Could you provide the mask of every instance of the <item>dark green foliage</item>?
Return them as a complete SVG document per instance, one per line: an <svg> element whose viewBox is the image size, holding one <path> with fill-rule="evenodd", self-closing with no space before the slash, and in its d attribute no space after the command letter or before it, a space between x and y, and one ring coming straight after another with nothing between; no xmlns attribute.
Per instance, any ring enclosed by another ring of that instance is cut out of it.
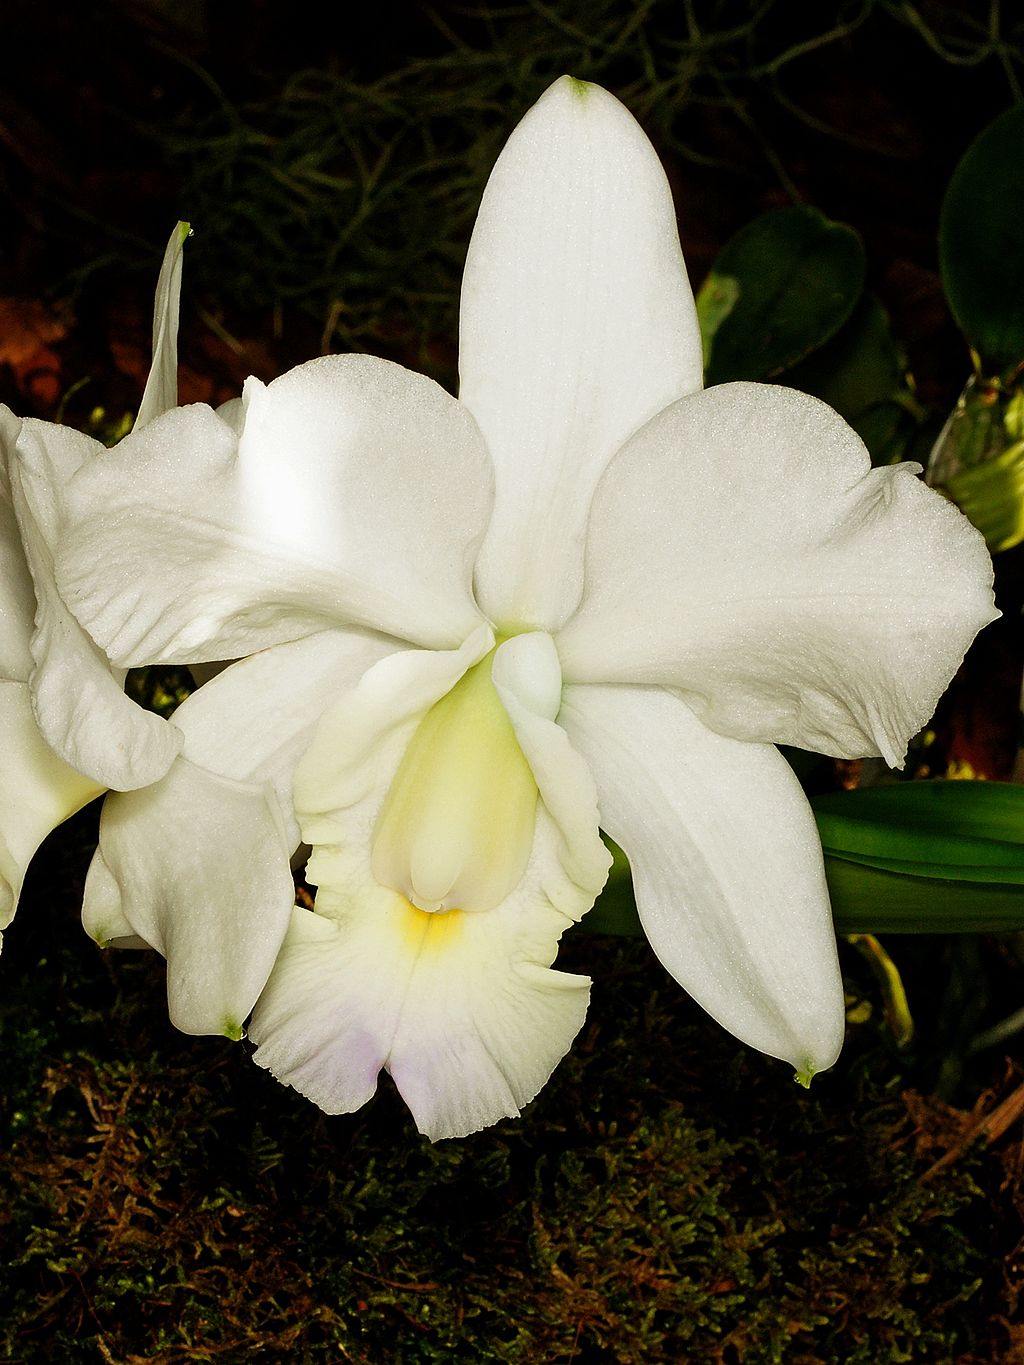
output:
<svg viewBox="0 0 1024 1365"><path fill-rule="evenodd" d="M920 412L908 384L906 359L892 334L887 314L876 296L866 290L848 320L830 340L780 377L786 383L823 399L851 424L864 441L876 465L893 463L901 459Z"/></svg>
<svg viewBox="0 0 1024 1365"><path fill-rule="evenodd" d="M1013 374L1024 362L1024 317L1019 301L1024 297L1024 227L1020 207L1024 194L1024 104L1003 113L976 139L957 168L943 204L939 238L943 283L956 320L980 359L981 374L989 378Z"/></svg>
<svg viewBox="0 0 1024 1365"><path fill-rule="evenodd" d="M777 376L831 339L849 318L862 294L865 274L864 249L857 234L847 225L831 222L815 209L797 204L759 217L740 231L723 247L697 299L705 345L705 380L709 385L734 380L761 380Z"/></svg>

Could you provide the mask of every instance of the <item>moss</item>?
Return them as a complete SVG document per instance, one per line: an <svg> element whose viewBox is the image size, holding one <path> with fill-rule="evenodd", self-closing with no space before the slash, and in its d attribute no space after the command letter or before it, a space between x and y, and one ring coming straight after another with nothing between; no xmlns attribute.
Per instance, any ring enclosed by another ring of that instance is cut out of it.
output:
<svg viewBox="0 0 1024 1365"><path fill-rule="evenodd" d="M469 1139L431 1146L418 1137L388 1083L362 1114L330 1120L248 1062L245 1045L177 1036L165 1022L160 961L146 954L102 955L83 939L59 932L47 882L62 875L48 862L4 960L9 1068L5 1099L8 1155L0 1168L0 1295L8 1305L0 1350L15 1361L349 1361L380 1365L465 1361L650 1364L683 1360L766 1364L999 1361L1007 1340L994 1323L1007 1306L1001 1281L988 1273L993 1222L1012 1246L1014 1214L998 1192L1003 1173L994 1155L968 1152L925 1179L937 1149L960 1138L960 1112L902 1094L898 1066L869 1025L857 1030L842 1069L802 1092L785 1068L744 1050L696 1012L640 945L595 938L570 944L574 967L593 970L598 982L587 1032L525 1117ZM46 967L58 1000L39 999L31 974L18 972L44 944L56 946Z"/></svg>

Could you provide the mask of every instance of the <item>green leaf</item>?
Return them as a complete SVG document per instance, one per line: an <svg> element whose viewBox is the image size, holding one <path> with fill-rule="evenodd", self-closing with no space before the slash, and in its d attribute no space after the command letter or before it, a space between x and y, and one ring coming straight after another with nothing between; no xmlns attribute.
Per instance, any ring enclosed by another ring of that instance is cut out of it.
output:
<svg viewBox="0 0 1024 1365"><path fill-rule="evenodd" d="M923 846L916 841L930 835L940 835L946 850L958 847L976 849L982 845L1004 846L1008 856L1015 856L1024 869L1024 786L1008 783L936 780L900 783L817 796L811 800L825 847L829 847L835 820L842 820L847 831L857 824L861 830L856 847L861 852L881 851L882 845L889 856L906 858ZM958 861L947 855L946 861Z"/></svg>
<svg viewBox="0 0 1024 1365"><path fill-rule="evenodd" d="M1024 431L1022 427L1024 389L971 376L929 456L925 481L946 493L982 533L992 553L1010 549L1024 540Z"/></svg>
<svg viewBox="0 0 1024 1365"><path fill-rule="evenodd" d="M814 798L812 802L824 848L826 871L837 929L841 932L978 932L1024 928L1024 787L1000 783L933 781L864 789Z"/></svg>
<svg viewBox="0 0 1024 1365"><path fill-rule="evenodd" d="M955 319L980 360L983 374L989 377L1012 374L1024 359L1024 105L1018 105L1001 115L984 130L967 151L953 174L943 203L939 233L940 268L944 287Z"/></svg>
<svg viewBox="0 0 1024 1365"><path fill-rule="evenodd" d="M707 383L772 378L827 342L850 316L863 290L865 265L861 240L851 228L832 222L809 206L792 206L759 217L736 234L719 253L711 273L698 293L697 306L704 338Z"/></svg>
<svg viewBox="0 0 1024 1365"><path fill-rule="evenodd" d="M1011 783L939 781L905 783L814 797L812 803L822 841L835 925L838 933L976 933L1024 929L1024 787ZM582 923L589 931L632 936L642 935L625 858L618 852L605 893Z"/></svg>

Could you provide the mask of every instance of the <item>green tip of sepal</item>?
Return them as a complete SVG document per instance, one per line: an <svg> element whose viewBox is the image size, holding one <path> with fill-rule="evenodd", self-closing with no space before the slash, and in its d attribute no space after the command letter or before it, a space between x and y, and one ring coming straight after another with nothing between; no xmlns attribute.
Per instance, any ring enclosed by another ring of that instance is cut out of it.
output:
<svg viewBox="0 0 1024 1365"><path fill-rule="evenodd" d="M571 93L581 100L587 98L592 88L591 83L582 80L571 75L566 77Z"/></svg>
<svg viewBox="0 0 1024 1365"><path fill-rule="evenodd" d="M177 229L182 246L194 232L190 223L185 221L178 221Z"/></svg>
<svg viewBox="0 0 1024 1365"><path fill-rule="evenodd" d="M799 1085L805 1089L809 1089L816 1070L812 1063L808 1059L803 1070L797 1070L794 1074L794 1079Z"/></svg>
<svg viewBox="0 0 1024 1365"><path fill-rule="evenodd" d="M231 1041L236 1042L240 1041L244 1035L244 1031L242 1023L233 1018L227 1017L223 1022L221 1028L222 1034Z"/></svg>

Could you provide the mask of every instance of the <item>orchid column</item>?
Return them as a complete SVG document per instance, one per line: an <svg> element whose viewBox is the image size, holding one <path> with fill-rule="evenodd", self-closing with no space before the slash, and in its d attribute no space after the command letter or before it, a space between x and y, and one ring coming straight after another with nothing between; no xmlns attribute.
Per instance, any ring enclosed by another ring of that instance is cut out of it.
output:
<svg viewBox="0 0 1024 1365"><path fill-rule="evenodd" d="M360 355L314 360L266 386L251 379L230 422L200 405L166 415L70 479L56 574L65 600L117 666L240 658L176 712L184 753L160 785L109 801L86 900L87 923L129 925L168 954L175 1020L184 1029L237 1031L250 1004L257 1061L332 1113L358 1108L387 1070L430 1137L461 1135L522 1109L568 1049L584 1018L589 982L550 969L561 933L591 906L607 875L602 826L630 856L641 921L665 966L724 1027L808 1077L835 1061L844 1032L841 986L815 821L776 742L899 763L977 631L993 617L990 564L981 539L958 512L920 484L916 465L873 470L858 436L821 402L782 388L739 383L701 393L700 340L665 175L637 123L608 92L565 77L552 86L514 132L490 177L469 251L463 288L460 399L401 367ZM294 909L279 875L300 841L310 844L316 911ZM262 793L281 833L278 844L223 811L233 791ZM231 978L285 936L263 991L219 996L218 973ZM219 869L267 867L278 868L265 896ZM186 808L175 772L190 774Z"/></svg>

